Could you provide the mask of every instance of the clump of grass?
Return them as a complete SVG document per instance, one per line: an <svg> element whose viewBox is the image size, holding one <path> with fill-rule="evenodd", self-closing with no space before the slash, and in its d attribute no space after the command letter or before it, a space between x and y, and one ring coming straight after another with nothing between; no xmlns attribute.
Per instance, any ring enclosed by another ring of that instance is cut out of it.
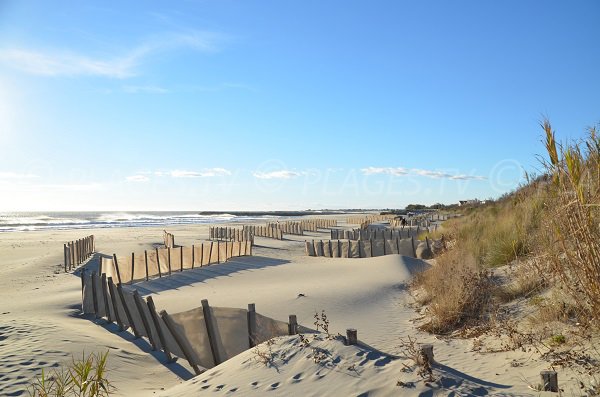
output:
<svg viewBox="0 0 600 397"><path fill-rule="evenodd" d="M547 255L553 275L560 280L563 287L573 298L583 312L589 323L600 325L600 151L600 140L595 129L591 128L586 139L581 142L562 145L557 143L550 123L546 119L542 124L546 138L545 146L549 158L543 163L552 180L553 194L548 204L549 215L546 224L551 243L547 245Z"/></svg>
<svg viewBox="0 0 600 397"><path fill-rule="evenodd" d="M428 311L431 318L429 322L423 325L422 329L435 333L447 333L460 326L479 319L484 315L488 308L492 295L493 286L490 275L487 271L479 269L473 259L460 250L452 250L438 257L436 265L416 277L414 286L423 288L425 294L421 299L422 304L428 303Z"/></svg>
<svg viewBox="0 0 600 397"><path fill-rule="evenodd" d="M561 345L565 343L566 343L566 337L562 334L555 334L557 335L553 335L550 339L551 343L555 345Z"/></svg>
<svg viewBox="0 0 600 397"><path fill-rule="evenodd" d="M87 355L84 352L80 361L73 358L71 363L67 366L55 369L49 374L42 369L42 374L27 388L31 397L64 397L68 396L87 397L102 397L109 396L114 389L106 377L107 371L106 367L108 355L108 351L105 353L94 353Z"/></svg>

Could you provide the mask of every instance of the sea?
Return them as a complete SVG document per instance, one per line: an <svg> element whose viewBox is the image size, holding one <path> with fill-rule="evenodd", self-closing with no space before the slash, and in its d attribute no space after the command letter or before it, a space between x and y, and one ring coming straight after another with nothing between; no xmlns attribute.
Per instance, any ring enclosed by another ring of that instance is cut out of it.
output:
<svg viewBox="0 0 600 397"><path fill-rule="evenodd" d="M143 212L26 212L0 213L0 232L8 232L54 230L61 230L105 228L142 227L216 223L226 223L268 221L274 221L286 217L274 214L251 213L247 214L217 213L204 214L197 212L155 212L145 211Z"/></svg>

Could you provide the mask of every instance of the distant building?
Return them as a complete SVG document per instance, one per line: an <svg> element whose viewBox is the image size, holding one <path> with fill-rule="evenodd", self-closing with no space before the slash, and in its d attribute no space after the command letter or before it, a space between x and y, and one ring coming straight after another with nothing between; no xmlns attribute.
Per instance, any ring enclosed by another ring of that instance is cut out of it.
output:
<svg viewBox="0 0 600 397"><path fill-rule="evenodd" d="M478 199L473 199L471 200L460 200L459 202L459 206L472 205L479 205L483 203Z"/></svg>

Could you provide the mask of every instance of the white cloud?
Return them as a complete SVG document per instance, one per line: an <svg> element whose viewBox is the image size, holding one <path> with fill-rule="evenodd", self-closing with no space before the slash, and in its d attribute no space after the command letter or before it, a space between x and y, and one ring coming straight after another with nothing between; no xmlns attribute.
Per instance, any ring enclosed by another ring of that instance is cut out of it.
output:
<svg viewBox="0 0 600 397"><path fill-rule="evenodd" d="M398 167L395 168L391 167L369 167L361 169L361 170L364 175L369 175L384 174L396 176L410 175L410 174L432 178L439 179L462 180L486 180L487 178L482 176L458 174L456 175L439 171L419 169L409 169Z"/></svg>
<svg viewBox="0 0 600 397"><path fill-rule="evenodd" d="M231 175L230 171L223 168L209 168L211 169L206 169L202 171L173 170L166 174L174 178L196 178L209 177L224 176ZM160 172L161 175L165 175L165 173Z"/></svg>
<svg viewBox="0 0 600 397"><path fill-rule="evenodd" d="M4 172L0 172L0 179L25 179L38 178L38 176L33 174L27 173Z"/></svg>
<svg viewBox="0 0 600 397"><path fill-rule="evenodd" d="M142 175L138 174L139 175L134 175L126 177L126 180L132 182L145 182L149 181L149 179L146 175Z"/></svg>
<svg viewBox="0 0 600 397"><path fill-rule="evenodd" d="M254 172L253 175L255 178L262 179L292 179L303 175L303 173L289 170L278 170L280 171L264 172Z"/></svg>
<svg viewBox="0 0 600 397"><path fill-rule="evenodd" d="M390 167L385 168L375 167L367 167L360 170L366 175L385 174L387 174L397 176L403 175L407 175L408 174L408 170L404 168L398 167L394 168Z"/></svg>
<svg viewBox="0 0 600 397"><path fill-rule="evenodd" d="M136 75L138 67L144 59L156 53L181 48L188 48L198 51L208 52L217 50L216 45L221 37L216 33L189 30L185 32L169 33L154 37L141 45L132 48L122 54L103 57L95 57L66 50L51 51L47 50L18 48L6 48L0 49L0 62L15 68L31 74L47 76L57 76L64 75L68 76L85 75L124 79Z"/></svg>

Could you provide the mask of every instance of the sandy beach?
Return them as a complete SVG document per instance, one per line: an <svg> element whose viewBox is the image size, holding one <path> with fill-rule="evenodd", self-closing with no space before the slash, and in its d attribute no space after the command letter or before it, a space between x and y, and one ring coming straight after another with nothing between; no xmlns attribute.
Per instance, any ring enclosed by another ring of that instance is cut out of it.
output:
<svg viewBox="0 0 600 397"><path fill-rule="evenodd" d="M109 351L109 378L119 396L195 395L201 391L261 396L267 389L275 395L415 395L428 392L465 395L508 394L517 395L530 394L526 380L534 384L547 364L526 350L484 354L474 351L472 339L443 339L417 330L415 324L421 316L415 309L407 287L414 274L430 266L427 262L397 255L361 259L310 257L305 255L304 240L326 238L330 232L324 230L278 240L256 237L252 256L233 258L225 263L190 270L126 287L137 289L144 296L152 296L158 307L172 313L199 307L201 299L208 299L211 305L238 308L254 303L258 313L284 321L293 313L301 326L314 327L314 314L325 311L330 323L330 333L344 335L347 328L357 328L359 340L391 357L384 365L375 360L361 360L362 355L374 354L331 340L314 341L341 358L328 365L314 364L309 350L304 351L293 337L276 338L274 350L278 351L299 349L293 359L273 368L256 361L254 348L196 377L185 359L167 365L161 352L152 352L145 339L135 339L130 332L118 332L116 326L81 314L81 283L78 271L66 273L62 270L62 243L83 235L80 231L2 233L0 243L3 261L0 270L0 320L0 394L9 396L26 395L26 386L45 368L53 368L85 353ZM125 254L162 245L162 227L85 230L96 236L96 251L105 254ZM408 361L402 343L409 337L423 343L434 343L436 361L440 365L433 370L444 380L438 386L428 385L414 373L402 371ZM208 225L182 225L168 228L182 246L192 245L208 238ZM399 381L415 386L406 389L396 385ZM561 386L577 386L562 377ZM87 266L95 266L93 258Z"/></svg>

